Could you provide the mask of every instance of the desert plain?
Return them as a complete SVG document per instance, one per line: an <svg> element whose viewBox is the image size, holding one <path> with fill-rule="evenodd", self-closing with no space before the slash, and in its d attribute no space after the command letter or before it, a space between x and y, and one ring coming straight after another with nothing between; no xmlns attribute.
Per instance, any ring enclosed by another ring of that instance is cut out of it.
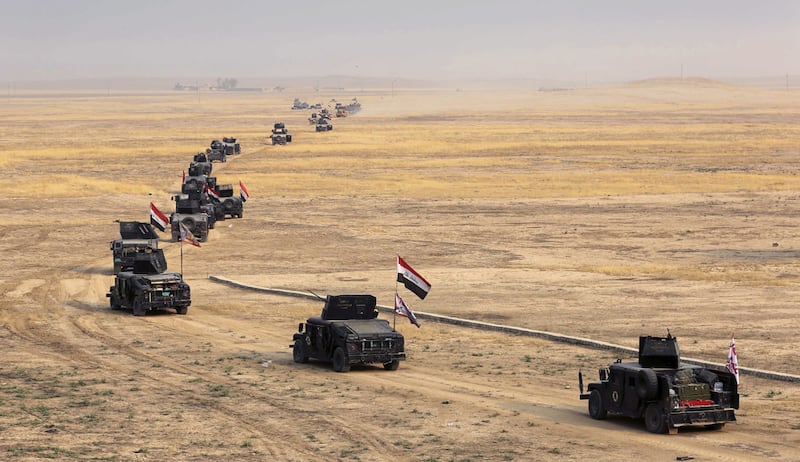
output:
<svg viewBox="0 0 800 462"><path fill-rule="evenodd" d="M593 421L578 396L577 372L596 380L597 371L620 356L612 352L422 320L420 329L401 317L393 321L406 338L407 358L396 372L369 366L337 374L325 363L293 364L290 343L298 323L320 311L322 303L237 289L208 280L215 275L258 286L331 294L372 293L383 306L394 303L396 256L401 255L433 284L424 301L398 288L413 310L570 335L635 348L639 335L676 335L684 356L724 364L731 335L736 335L740 367L798 375L800 270L800 92L740 86L701 79L659 79L614 86L545 91L534 88L377 88L319 91L289 88L283 93L11 91L0 103L0 192L7 203L0 225L0 460L391 461L676 460L800 461L800 384L743 375L738 422L718 431L691 429L668 435L648 434L642 423L623 418ZM116 220L147 220L150 201L167 213L192 155L222 136L237 136L243 153L213 167L219 183L245 183L251 195L242 218L220 222L200 249L161 239L172 271L182 271L192 290L192 304L186 317L168 310L141 317L110 309L106 295L114 280L109 242L119 234ZM365 109L352 117L333 120L334 131L317 134L306 120L311 111L290 111L293 97L325 104L357 97ZM287 147L267 144L270 126L283 120L295 138Z"/></svg>

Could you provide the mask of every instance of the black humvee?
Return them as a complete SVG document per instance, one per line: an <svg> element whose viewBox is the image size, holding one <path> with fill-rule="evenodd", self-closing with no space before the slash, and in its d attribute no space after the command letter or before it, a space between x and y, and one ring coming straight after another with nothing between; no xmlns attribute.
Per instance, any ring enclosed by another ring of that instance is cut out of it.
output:
<svg viewBox="0 0 800 462"><path fill-rule="evenodd" d="M653 433L666 433L687 426L703 426L720 430L726 423L736 421L734 410L739 408L738 386L735 376L724 369L708 368L681 362L676 338L669 335L665 337L641 336L639 340L639 362L623 362L619 360L608 367L599 370L600 381L588 384L587 394L583 392L583 377L579 372L580 399L588 401L588 412L593 419L604 419L609 414L620 415L636 419L644 418L646 429Z"/></svg>
<svg viewBox="0 0 800 462"><path fill-rule="evenodd" d="M116 310L124 308L131 309L135 316L141 316L153 309L174 308L178 314L187 314L188 307L191 303L189 285L184 282L180 273L166 272L167 268L166 260L162 249L155 249L149 252L136 254L134 260L133 267L127 271L122 271L116 275L115 283L107 294L111 309Z"/></svg>
<svg viewBox="0 0 800 462"><path fill-rule="evenodd" d="M174 195L172 198L176 203L176 211L170 215L171 233L173 241L177 241L181 233L180 225L182 224L197 238L202 242L206 241L208 236L209 230L214 228L216 221L216 207L212 204L205 204L195 195L202 194L200 193Z"/></svg>
<svg viewBox="0 0 800 462"><path fill-rule="evenodd" d="M148 252L158 248L159 237L152 227L150 223L119 221L120 239L116 239L110 242L110 248L113 258L113 269L114 275L125 270L130 270L133 266L134 259L136 254L141 253Z"/></svg>
<svg viewBox="0 0 800 462"><path fill-rule="evenodd" d="M225 216L243 218L243 202L240 197L233 196L234 189L232 184L217 185L216 190L220 197L218 207L222 210L223 220Z"/></svg>
<svg viewBox="0 0 800 462"><path fill-rule="evenodd" d="M308 318L305 324L299 323L298 332L293 335L293 360L298 363L306 363L309 358L333 363L333 369L337 372L347 372L353 364L381 363L386 370L398 370L399 361L405 359L404 336L392 328L387 320L377 319L376 297L369 295L328 295L321 316Z"/></svg>
<svg viewBox="0 0 800 462"><path fill-rule="evenodd" d="M241 149L240 144L235 137L223 137L222 142L226 147L226 152L230 155L236 155L241 153Z"/></svg>

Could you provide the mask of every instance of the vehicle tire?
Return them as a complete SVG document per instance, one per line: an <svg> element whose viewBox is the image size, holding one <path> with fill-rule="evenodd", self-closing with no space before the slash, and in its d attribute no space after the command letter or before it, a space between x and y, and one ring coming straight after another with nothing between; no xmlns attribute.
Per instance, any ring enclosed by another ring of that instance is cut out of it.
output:
<svg viewBox="0 0 800 462"><path fill-rule="evenodd" d="M295 363L308 363L308 356L306 352L306 346L304 340L299 339L295 341L293 348L293 359Z"/></svg>
<svg viewBox="0 0 800 462"><path fill-rule="evenodd" d="M645 409L645 425L647 430L652 433L661 434L667 433L668 429L668 424L662 406L656 403L652 403Z"/></svg>
<svg viewBox="0 0 800 462"><path fill-rule="evenodd" d="M398 370L400 364L400 360L393 360L391 361L383 364L383 366L385 370L394 371Z"/></svg>
<svg viewBox="0 0 800 462"><path fill-rule="evenodd" d="M172 236L172 240L173 242L177 242L179 240L180 234L178 233L174 233L173 231Z"/></svg>
<svg viewBox="0 0 800 462"><path fill-rule="evenodd" d="M590 396L588 402L588 411L591 418L597 420L604 420L607 416L607 410L602 400L602 395L599 390L591 390Z"/></svg>
<svg viewBox="0 0 800 462"><path fill-rule="evenodd" d="M185 184L187 187L193 191L196 191L198 186L198 184L196 180L194 179L190 179L192 180L188 180Z"/></svg>
<svg viewBox="0 0 800 462"><path fill-rule="evenodd" d="M350 365L347 357L345 351L341 347L337 347L334 351L333 356L333 368L335 372L346 372L350 370Z"/></svg>
<svg viewBox="0 0 800 462"><path fill-rule="evenodd" d="M725 424L726 423L717 423L713 424L707 425L704 427L710 430L721 430L724 428Z"/></svg>
<svg viewBox="0 0 800 462"><path fill-rule="evenodd" d="M188 307L176 307L176 313L179 315L186 315L188 312Z"/></svg>
<svg viewBox="0 0 800 462"><path fill-rule="evenodd" d="M229 198L228 198L223 201L223 207L226 212L231 212L233 209L234 203L233 199Z"/></svg>
<svg viewBox="0 0 800 462"><path fill-rule="evenodd" d="M202 242L206 242L208 238L208 233L206 232L205 234L201 234L200 238L199 236L199 241Z"/></svg>
<svg viewBox="0 0 800 462"><path fill-rule="evenodd" d="M116 296L112 293L109 299L110 309L115 310L119 310L121 307L119 301Z"/></svg>
<svg viewBox="0 0 800 462"><path fill-rule="evenodd" d="M238 218L242 218L243 216L243 211L239 211L238 214Z"/></svg>
<svg viewBox="0 0 800 462"><path fill-rule="evenodd" d="M642 369L637 373L636 386L637 393L642 400L650 400L656 397L658 390L658 379L654 370L650 369Z"/></svg>
<svg viewBox="0 0 800 462"><path fill-rule="evenodd" d="M181 222L188 230L193 231L196 225L195 220L191 217L186 217L181 220Z"/></svg>
<svg viewBox="0 0 800 462"><path fill-rule="evenodd" d="M144 310L142 306L142 300L137 297L135 297L133 303L132 309L134 317L135 316L142 316L145 314Z"/></svg>

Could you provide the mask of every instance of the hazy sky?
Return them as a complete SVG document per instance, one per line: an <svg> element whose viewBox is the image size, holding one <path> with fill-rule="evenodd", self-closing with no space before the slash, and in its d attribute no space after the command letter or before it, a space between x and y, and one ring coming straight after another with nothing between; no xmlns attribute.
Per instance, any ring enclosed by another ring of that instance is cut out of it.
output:
<svg viewBox="0 0 800 462"><path fill-rule="evenodd" d="M610 81L681 75L709 77L752 77L800 74L800 1L794 0L566 0L538 1L298 0L271 1L203 0L0 0L3 25L0 29L0 81L85 78L154 77L311 77L340 74L368 77L435 79L496 79L511 78Z"/></svg>

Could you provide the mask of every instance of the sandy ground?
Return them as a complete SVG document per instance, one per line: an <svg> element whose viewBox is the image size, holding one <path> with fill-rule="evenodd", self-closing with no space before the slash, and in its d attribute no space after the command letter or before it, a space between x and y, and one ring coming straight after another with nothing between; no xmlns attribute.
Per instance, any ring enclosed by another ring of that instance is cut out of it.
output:
<svg viewBox="0 0 800 462"><path fill-rule="evenodd" d="M533 339L425 322L419 329L398 317L397 328L405 335L408 357L395 372L364 366L339 375L327 363L294 364L289 346L298 322L320 311L321 303L249 292L209 282L212 274L263 286L307 290L320 294L373 293L381 304L392 304L396 255L401 254L434 285L424 302L401 292L415 310L581 336L633 347L639 335L676 334L684 355L723 363L731 333L736 332L742 366L797 374L797 314L800 241L795 232L800 192L792 188L714 192L544 197L525 193L516 198L450 194L424 198L353 191L315 195L315 184L297 185L305 194L261 194L251 184L244 219L221 222L201 249L164 242L171 270L183 269L194 298L187 317L164 311L135 319L130 312L110 311L105 295L113 281L108 243L117 234L115 219L146 219L146 203L169 196L132 194L15 196L0 224L1 277L0 322L0 458L7 460L359 460L363 461L594 460L635 459L665 461L688 455L698 460L800 460L800 385L744 376L738 423L720 431L690 430L673 435L651 435L640 422L617 418L594 422L578 398L577 373L580 368L593 380L597 369L616 359L611 353ZM283 154L254 134L242 139L244 154L214 169L235 178L278 170ZM335 133L360 126L381 126L389 116L395 125L439 117L433 108L415 106L416 116L403 119L401 109L380 111L384 98L362 99L369 111L336 123ZM65 157L55 168L35 159L6 166L7 175L21 183L39 169L53 168L80 177L84 171ZM796 151L754 155L756 164L795 174ZM122 155L94 168L100 177L107 168L122 183L142 177L135 169L125 169ZM610 120L581 105L555 117L624 124L630 115ZM314 157L326 144L302 144L300 135L285 155ZM738 90L714 88L715 99L732 114L742 109L728 104ZM465 117L498 116L490 104L472 112L465 102ZM177 172L191 158L191 151L170 155ZM566 158L542 168L568 172L575 166ZM777 118L798 118L796 101ZM18 107L11 105L1 113L11 126ZM687 117L703 120L709 111L689 109ZM439 170L445 183L457 165ZM597 101L614 101L614 95L598 92ZM376 167L396 174L392 165Z"/></svg>

